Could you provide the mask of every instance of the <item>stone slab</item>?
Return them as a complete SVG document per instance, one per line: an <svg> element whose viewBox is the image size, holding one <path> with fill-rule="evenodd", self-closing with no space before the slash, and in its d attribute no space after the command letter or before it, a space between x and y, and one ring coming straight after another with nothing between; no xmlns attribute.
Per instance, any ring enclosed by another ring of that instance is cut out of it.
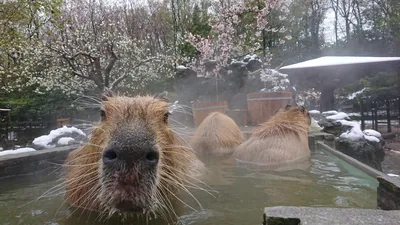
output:
<svg viewBox="0 0 400 225"><path fill-rule="evenodd" d="M4 178L12 176L24 175L37 172L48 168L54 166L58 165L60 166L66 158L70 152L79 147L79 145L71 145L71 146L52 148L50 149L40 150L33 152L29 152L4 156L0 157L0 178Z"/></svg>
<svg viewBox="0 0 400 225"><path fill-rule="evenodd" d="M377 178L379 183L377 190L377 199L378 197L377 204L379 209L388 210L400 210L400 178L397 177L381 176ZM400 225L400 220L399 223Z"/></svg>
<svg viewBox="0 0 400 225"><path fill-rule="evenodd" d="M277 207L267 207L264 211L264 216L263 225L400 225L400 211L390 211L367 209L339 208L325 208L299 207L279 206Z"/></svg>

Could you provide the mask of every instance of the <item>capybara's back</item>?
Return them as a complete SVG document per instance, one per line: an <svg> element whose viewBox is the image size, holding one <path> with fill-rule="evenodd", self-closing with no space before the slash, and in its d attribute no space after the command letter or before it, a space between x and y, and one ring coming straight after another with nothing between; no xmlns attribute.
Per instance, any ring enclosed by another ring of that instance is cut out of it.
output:
<svg viewBox="0 0 400 225"><path fill-rule="evenodd" d="M286 108L278 111L273 117L256 129L249 139L237 147L234 153L234 158L240 162L274 167L297 162L301 162L309 159L310 153L308 142L308 132L311 120L308 112L303 106L287 106Z"/></svg>
<svg viewBox="0 0 400 225"><path fill-rule="evenodd" d="M244 141L244 137L240 129L235 122L231 118L224 114L219 112L215 112L208 115L198 127L191 142L191 146L198 155L207 156L222 156L231 155L236 147Z"/></svg>

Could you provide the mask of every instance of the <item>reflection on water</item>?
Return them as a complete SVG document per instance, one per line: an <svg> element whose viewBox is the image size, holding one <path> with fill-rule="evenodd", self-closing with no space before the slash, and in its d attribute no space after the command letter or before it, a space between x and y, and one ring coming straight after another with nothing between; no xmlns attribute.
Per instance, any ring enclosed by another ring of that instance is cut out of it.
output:
<svg viewBox="0 0 400 225"><path fill-rule="evenodd" d="M210 167L212 171L205 181L213 190L211 194L198 190L191 190L202 205L201 209L193 198L184 198L189 205L195 207L198 211L193 211L188 207L184 207L184 212L180 219L180 224L189 225L207 225L224 224L229 225L260 224L264 207L271 206L297 206L376 208L376 193L377 181L353 167L333 156L321 151L315 151L312 155L310 167L306 170L295 170L283 172L273 172L257 171L233 165L215 166ZM71 212L63 202L63 198L59 191L37 201L31 202L40 196L47 190L61 183L59 172L46 175L23 177L4 180L0 180L0 225L94 225L107 224L111 225L124 224L117 221L110 221L105 223L95 222L96 216L92 216L88 218L88 214L76 213L71 216ZM142 222L146 224L161 224L160 221L154 221Z"/></svg>

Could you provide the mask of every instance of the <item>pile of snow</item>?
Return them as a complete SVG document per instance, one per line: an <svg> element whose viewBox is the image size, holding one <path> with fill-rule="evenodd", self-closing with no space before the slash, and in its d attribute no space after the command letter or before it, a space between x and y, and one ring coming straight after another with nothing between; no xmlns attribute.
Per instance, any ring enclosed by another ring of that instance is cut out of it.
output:
<svg viewBox="0 0 400 225"><path fill-rule="evenodd" d="M312 115L317 115L321 114L321 112L317 110L311 110L308 112Z"/></svg>
<svg viewBox="0 0 400 225"><path fill-rule="evenodd" d="M65 134L70 134L74 133L74 132L86 137L86 134L81 130L75 127L70 127L64 126L61 128L59 128L50 132L49 135L43 135L34 139L33 142L34 145L41 146L45 148L49 148L56 147L55 145L49 145L57 138Z"/></svg>
<svg viewBox="0 0 400 225"><path fill-rule="evenodd" d="M340 112L339 113L329 116L326 117L326 119L331 120L342 120L346 119L350 120L349 116L346 113Z"/></svg>
<svg viewBox="0 0 400 225"><path fill-rule="evenodd" d="M382 136L380 132L370 129L367 129L363 131L365 135L372 136L379 138L383 137Z"/></svg>
<svg viewBox="0 0 400 225"><path fill-rule="evenodd" d="M332 110L328 111L322 112L322 115L334 115L338 114L338 112L334 110Z"/></svg>
<svg viewBox="0 0 400 225"><path fill-rule="evenodd" d="M75 139L71 137L63 137L59 139L57 143L57 144L62 146L65 145L69 145L70 143L75 141Z"/></svg>
<svg viewBox="0 0 400 225"><path fill-rule="evenodd" d="M16 154L28 152L32 152L37 150L34 149L32 148L19 148L21 149L11 150L0 151L0 156L2 156Z"/></svg>
<svg viewBox="0 0 400 225"><path fill-rule="evenodd" d="M364 133L361 129L360 122L342 120L338 120L339 123L346 126L350 126L352 128L348 131L343 133L338 137L340 138L349 140L354 141L358 141L364 139L371 142L380 142L379 138L377 137L381 137L380 133L376 131L372 130L365 130Z"/></svg>

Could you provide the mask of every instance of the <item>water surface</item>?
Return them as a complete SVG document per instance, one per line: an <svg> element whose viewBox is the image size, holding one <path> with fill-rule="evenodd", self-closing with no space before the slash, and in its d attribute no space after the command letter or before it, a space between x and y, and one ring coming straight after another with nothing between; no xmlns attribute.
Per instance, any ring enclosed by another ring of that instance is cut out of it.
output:
<svg viewBox="0 0 400 225"><path fill-rule="evenodd" d="M261 224L264 207L273 206L298 206L331 207L376 208L376 188L378 184L376 180L334 156L324 151L313 151L311 159L311 165L306 171L296 170L283 172L257 171L237 166L215 166L210 169L213 171L206 181L214 191L212 196L200 190L191 190L202 205L202 210L192 198L185 198L187 203L198 210L194 211L188 207L184 207L184 212L181 217L181 224L189 225L212 225L221 224L228 225ZM87 219L86 215L74 213L71 217L71 212L64 203L62 194L58 193L38 199L44 192L60 183L60 172L47 172L46 174L26 176L0 180L0 225L96 225L105 224L112 225L123 224L118 222L95 222L94 217Z"/></svg>

